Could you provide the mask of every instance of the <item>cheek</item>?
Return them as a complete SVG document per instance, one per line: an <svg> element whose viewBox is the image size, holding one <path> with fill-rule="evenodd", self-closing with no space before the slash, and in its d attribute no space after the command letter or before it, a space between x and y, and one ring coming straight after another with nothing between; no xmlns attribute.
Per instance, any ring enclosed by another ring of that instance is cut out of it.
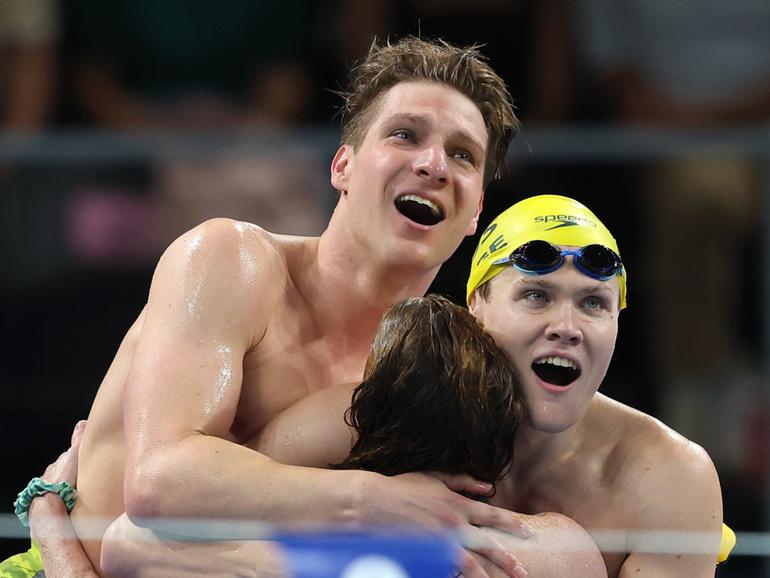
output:
<svg viewBox="0 0 770 578"><path fill-rule="evenodd" d="M522 332L513 332L509 330L507 331L488 330L493 337L497 345L501 348L512 365L517 375L521 376L529 369L529 365L526 360L527 354L524 345L524 336ZM501 327L516 327L516 324L510 325L504 322Z"/></svg>
<svg viewBox="0 0 770 578"><path fill-rule="evenodd" d="M597 351L597 367L602 373L606 373L614 353L615 346L617 335L617 324L615 323L610 326L602 330L597 332L594 341Z"/></svg>
<svg viewBox="0 0 770 578"><path fill-rule="evenodd" d="M461 188L461 194L468 206L468 210L474 212L478 211L483 197L483 187L480 179L469 177L459 178L459 184Z"/></svg>

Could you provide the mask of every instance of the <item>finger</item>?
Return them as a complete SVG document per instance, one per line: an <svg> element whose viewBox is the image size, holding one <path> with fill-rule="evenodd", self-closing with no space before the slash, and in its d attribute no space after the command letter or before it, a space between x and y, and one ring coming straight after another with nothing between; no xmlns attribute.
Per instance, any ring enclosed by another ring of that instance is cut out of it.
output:
<svg viewBox="0 0 770 578"><path fill-rule="evenodd" d="M527 571L512 553L508 552L500 542L491 533L472 526L466 526L458 534L461 544L481 555L485 559L477 560L491 576L493 568L489 565L495 566L511 578L522 578L527 575Z"/></svg>
<svg viewBox="0 0 770 578"><path fill-rule="evenodd" d="M86 420L79 420L75 426L71 438L71 447L77 447L82 439L85 429L87 422Z"/></svg>
<svg viewBox="0 0 770 578"><path fill-rule="evenodd" d="M501 508L473 501L470 500L468 516L468 521L472 524L478 526L490 526L510 533L516 537L524 539L529 538L534 534L534 528L528 523L524 519L521 515Z"/></svg>
<svg viewBox="0 0 770 578"><path fill-rule="evenodd" d="M70 459L72 448L68 448L65 452L61 453L55 461L47 466L41 478L48 483L56 483L60 481L59 476L60 465Z"/></svg>
<svg viewBox="0 0 770 578"><path fill-rule="evenodd" d="M493 492L493 486L489 483L477 480L466 474L456 474L432 473L431 475L439 479L450 489L456 492L487 496Z"/></svg>
<svg viewBox="0 0 770 578"><path fill-rule="evenodd" d="M489 576L476 559L469 551L463 551L461 562L462 575L466 578L489 578Z"/></svg>
<svg viewBox="0 0 770 578"><path fill-rule="evenodd" d="M520 563L513 554L501 549L487 549L483 548L475 551L487 558L489 562L496 566L511 578L522 578L528 575L526 570Z"/></svg>

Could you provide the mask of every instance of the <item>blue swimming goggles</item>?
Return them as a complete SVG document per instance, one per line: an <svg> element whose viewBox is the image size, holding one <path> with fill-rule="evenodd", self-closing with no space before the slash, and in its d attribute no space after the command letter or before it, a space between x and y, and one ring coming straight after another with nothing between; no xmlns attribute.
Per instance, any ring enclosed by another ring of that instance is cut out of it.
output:
<svg viewBox="0 0 770 578"><path fill-rule="evenodd" d="M612 250L602 245L592 244L573 250L562 249L546 241L540 240L533 240L522 245L516 249L507 257L495 261L492 265L511 265L518 270L528 275L543 275L553 272L562 266L567 256L572 256L575 267L582 273L592 278L603 281L609 280L615 276L623 273L623 265L619 255Z"/></svg>

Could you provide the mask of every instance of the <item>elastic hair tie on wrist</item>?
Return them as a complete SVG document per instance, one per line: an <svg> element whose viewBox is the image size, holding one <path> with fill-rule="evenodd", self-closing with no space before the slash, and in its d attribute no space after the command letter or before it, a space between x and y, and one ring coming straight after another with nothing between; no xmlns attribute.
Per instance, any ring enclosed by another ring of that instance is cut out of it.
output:
<svg viewBox="0 0 770 578"><path fill-rule="evenodd" d="M29 527L29 510L32 500L36 497L41 496L47 493L55 493L62 499L68 512L71 512L76 502L77 496L77 491L69 482L65 481L54 483L49 483L38 477L36 477L31 480L23 491L18 494L18 498L14 503L15 513L24 527Z"/></svg>

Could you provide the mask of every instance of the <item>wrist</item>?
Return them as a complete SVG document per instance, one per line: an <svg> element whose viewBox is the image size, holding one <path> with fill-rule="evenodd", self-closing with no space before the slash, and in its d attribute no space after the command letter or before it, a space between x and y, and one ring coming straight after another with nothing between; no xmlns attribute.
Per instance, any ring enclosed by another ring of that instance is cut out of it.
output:
<svg viewBox="0 0 770 578"><path fill-rule="evenodd" d="M69 513L64 503L58 495L51 493L47 493L34 499L30 505L28 513L28 525L32 539L41 542L54 536L63 536L69 532L62 532L62 528L67 529L69 526Z"/></svg>
<svg viewBox="0 0 770 578"><path fill-rule="evenodd" d="M77 493L73 486L67 481L63 481L54 483L48 482L40 478L33 478L28 484L26 488L19 493L17 499L14 503L15 513L24 526L28 526L28 518L30 508L36 498L46 495L50 493L56 495L63 503L68 513L74 506L77 497Z"/></svg>
<svg viewBox="0 0 770 578"><path fill-rule="evenodd" d="M345 517L341 522L355 528L360 528L377 522L376 518L378 510L377 504L383 494L383 483L387 483L386 477L378 473L359 470L342 470L349 475L347 487L348 491L347 501L350 507L345 511Z"/></svg>
<svg viewBox="0 0 770 578"><path fill-rule="evenodd" d="M68 515L68 511L64 503L58 495L53 493L47 493L41 496L37 496L31 503L29 509L30 523L32 523L34 518L38 513L47 514Z"/></svg>
<svg viewBox="0 0 770 578"><path fill-rule="evenodd" d="M372 514L374 510L373 505L381 490L380 483L381 475L366 471L360 471L344 470L343 472L349 476L346 485L347 491L347 507L343 509L343 515L341 523L353 528L359 528L371 522Z"/></svg>

